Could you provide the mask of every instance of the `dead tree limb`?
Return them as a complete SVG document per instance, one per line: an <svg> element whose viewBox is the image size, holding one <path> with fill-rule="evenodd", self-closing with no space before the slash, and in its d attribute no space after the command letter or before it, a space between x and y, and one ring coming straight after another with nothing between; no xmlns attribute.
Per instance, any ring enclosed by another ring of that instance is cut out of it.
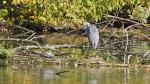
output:
<svg viewBox="0 0 150 84"><path fill-rule="evenodd" d="M42 50L42 52L46 52L45 51L43 48L38 42L26 39L18 39L14 38L10 38L8 39L0 39L0 41L11 41L24 42L29 42L33 43L37 45L36 47L34 46L35 47L31 46L20 46L13 49L15 51L19 50L20 49L26 48L27 49L32 47L33 48L38 48ZM47 50L48 49L58 52L62 54L64 54L64 52L54 49L54 47L50 47L48 48L47 46Z"/></svg>
<svg viewBox="0 0 150 84"><path fill-rule="evenodd" d="M26 39L28 40L33 37L33 36L37 33L24 27L22 27L18 25L13 25L13 28L16 28L21 29L26 31L26 32L19 34L13 37L15 38L23 36L28 36ZM30 34L32 35L29 35Z"/></svg>
<svg viewBox="0 0 150 84"><path fill-rule="evenodd" d="M129 41L129 37L127 29L124 29L124 31L126 35L126 40L125 49L124 60L124 64L126 64L126 56L128 58L127 63L128 65L129 63L129 59L126 53L128 49Z"/></svg>
<svg viewBox="0 0 150 84"><path fill-rule="evenodd" d="M25 30L32 33L35 32L24 27L22 27L18 25L13 25L13 27Z"/></svg>
<svg viewBox="0 0 150 84"><path fill-rule="evenodd" d="M138 22L130 20L131 19L120 18L122 17L115 16L104 14L105 17L111 18L115 19L114 18L117 20L125 22L130 22L136 24L140 24Z"/></svg>
<svg viewBox="0 0 150 84"><path fill-rule="evenodd" d="M41 48L46 49L54 50L55 52L55 49L64 48L88 48L88 46L83 46L69 45L65 44L63 45L53 45L41 46ZM39 49L39 46L31 45L27 46L20 46L13 49L15 50L19 50L24 48L31 49ZM59 50L59 52L60 52L60 51Z"/></svg>

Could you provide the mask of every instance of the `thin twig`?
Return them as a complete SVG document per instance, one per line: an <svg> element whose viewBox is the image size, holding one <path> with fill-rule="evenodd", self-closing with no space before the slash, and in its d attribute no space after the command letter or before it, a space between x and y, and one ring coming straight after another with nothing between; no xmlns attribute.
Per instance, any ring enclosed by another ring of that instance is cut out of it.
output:
<svg viewBox="0 0 150 84"><path fill-rule="evenodd" d="M25 39L29 40L33 38L32 37L37 33L35 32L33 33L27 38Z"/></svg>
<svg viewBox="0 0 150 84"><path fill-rule="evenodd" d="M13 25L13 27L19 28L27 31L33 33L33 31L28 29L24 27L22 27L18 25Z"/></svg>
<svg viewBox="0 0 150 84"><path fill-rule="evenodd" d="M150 37L146 36L143 32L142 35L148 39L149 41L150 39Z"/></svg>
<svg viewBox="0 0 150 84"><path fill-rule="evenodd" d="M116 29L106 40L104 43L106 44L109 39L116 33Z"/></svg>
<svg viewBox="0 0 150 84"><path fill-rule="evenodd" d="M34 37L33 37L29 40L32 40L40 38L44 38L45 36L46 35L42 35Z"/></svg>
<svg viewBox="0 0 150 84"><path fill-rule="evenodd" d="M131 19L120 18L122 17L114 16L105 14L103 15L109 18L115 18L117 20L128 22L129 22L136 24L140 24L138 22L130 20Z"/></svg>
<svg viewBox="0 0 150 84"><path fill-rule="evenodd" d="M126 36L126 42L125 53L127 52L129 43L129 36L127 30L128 29L124 29ZM127 56L127 54L124 54L124 64L126 64L126 60L125 60ZM129 63L129 58L128 61ZM128 62L127 64L129 64Z"/></svg>
<svg viewBox="0 0 150 84"><path fill-rule="evenodd" d="M15 38L27 35L28 34L32 32L24 32L24 33L13 36Z"/></svg>

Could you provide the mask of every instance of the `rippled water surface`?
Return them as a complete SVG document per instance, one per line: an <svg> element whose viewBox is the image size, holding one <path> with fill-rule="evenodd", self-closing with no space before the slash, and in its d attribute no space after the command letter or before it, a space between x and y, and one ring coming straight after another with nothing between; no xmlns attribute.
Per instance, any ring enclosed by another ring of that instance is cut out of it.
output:
<svg viewBox="0 0 150 84"><path fill-rule="evenodd" d="M75 67L60 65L16 65L12 67L12 65L1 65L0 68L0 84L149 84L150 82L150 69L148 68L144 68L140 67L136 68L131 68L115 67L111 67L97 66L79 67Z"/></svg>

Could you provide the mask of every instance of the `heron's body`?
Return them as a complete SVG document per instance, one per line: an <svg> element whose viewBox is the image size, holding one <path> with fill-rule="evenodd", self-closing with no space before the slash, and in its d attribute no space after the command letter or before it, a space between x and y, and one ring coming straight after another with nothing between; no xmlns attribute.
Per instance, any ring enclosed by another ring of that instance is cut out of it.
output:
<svg viewBox="0 0 150 84"><path fill-rule="evenodd" d="M97 28L96 25L88 23L89 22L85 22L84 26L86 33L87 33L89 42L91 47L95 49L96 48L97 48L99 41L99 33Z"/></svg>

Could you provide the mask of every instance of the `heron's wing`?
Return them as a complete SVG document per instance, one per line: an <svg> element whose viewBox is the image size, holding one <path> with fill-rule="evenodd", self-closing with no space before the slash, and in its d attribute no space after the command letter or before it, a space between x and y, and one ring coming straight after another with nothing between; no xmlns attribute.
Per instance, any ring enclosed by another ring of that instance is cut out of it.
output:
<svg viewBox="0 0 150 84"><path fill-rule="evenodd" d="M90 27L90 32L94 33L98 33L98 29L97 29L96 25L92 24Z"/></svg>
<svg viewBox="0 0 150 84"><path fill-rule="evenodd" d="M95 41L99 39L99 33L97 27L93 24L92 26L91 24L90 33L91 37L89 38L93 38Z"/></svg>
<svg viewBox="0 0 150 84"><path fill-rule="evenodd" d="M88 39L91 47L94 47L95 39L94 34L93 33L89 33L88 35Z"/></svg>
<svg viewBox="0 0 150 84"><path fill-rule="evenodd" d="M99 40L99 33L97 27L95 25L91 25L89 29L90 30L90 34L89 32L88 36L91 47L96 48L98 44Z"/></svg>

